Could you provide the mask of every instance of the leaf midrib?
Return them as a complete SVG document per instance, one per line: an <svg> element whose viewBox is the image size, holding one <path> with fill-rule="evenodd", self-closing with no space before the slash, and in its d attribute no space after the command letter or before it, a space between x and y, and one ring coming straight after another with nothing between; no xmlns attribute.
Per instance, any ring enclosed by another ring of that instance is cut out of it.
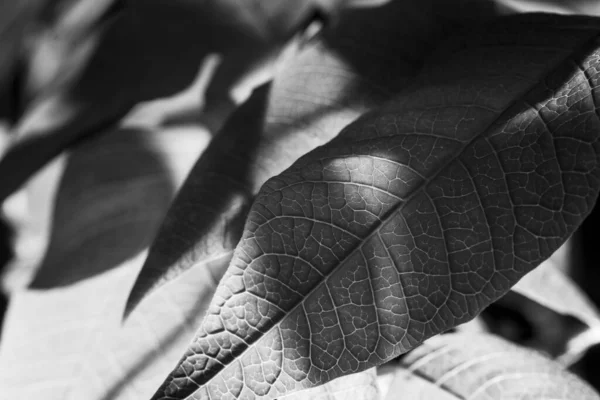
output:
<svg viewBox="0 0 600 400"><path fill-rule="evenodd" d="M444 169L460 157L468 147L469 147L477 140L487 135L496 122L500 119L523 98L537 87L543 79L559 69L568 60L575 59L578 54L583 52L590 47L599 37L598 28L595 28L595 33L572 51L560 61L545 70L546 71L539 74L541 78L525 89L515 99L511 101L498 113L497 117L493 118L485 129L483 129L481 134L476 135L464 144L460 151L456 152L454 157L449 157L449 160L441 165L440 168L422 182L418 188L405 198L404 202L398 204L391 209L384 218L374 225L373 229L360 243L357 247L350 252L331 269L315 287L308 292L300 301L264 332L261 332L261 336L254 342L249 345L245 349L235 356L234 360L219 370L186 397L186 400L198 390L210 384L215 377L219 376L221 372L231 367L234 362L240 362L241 357L250 349L258 345L262 338L273 329L277 327L300 307L304 305L305 300L310 297L313 293L323 285L327 285L328 281L331 277L345 262L362 249L363 245L374 237L379 234L379 229L393 218L394 215L398 212L415 197L425 191L429 185L437 178ZM342 129L336 138L340 136L354 122ZM242 364L241 369L242 376L245 378L244 369ZM225 330L229 334L238 337L235 333ZM382 115L378 113L374 117L378 118ZM446 240L444 239L445 246L447 246ZM339 182L343 184L347 184L347 182ZM264 300L270 303L266 298Z"/></svg>

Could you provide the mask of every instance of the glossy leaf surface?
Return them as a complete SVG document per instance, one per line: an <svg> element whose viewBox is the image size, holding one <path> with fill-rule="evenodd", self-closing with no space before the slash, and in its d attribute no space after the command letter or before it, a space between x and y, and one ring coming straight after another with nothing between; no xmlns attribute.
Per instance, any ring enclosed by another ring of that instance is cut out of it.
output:
<svg viewBox="0 0 600 400"><path fill-rule="evenodd" d="M265 183L250 211L243 236L198 333L179 364L158 391L153 399L214 398L273 398L295 390L317 386L338 377L378 365L415 347L429 337L469 320L503 294L524 275L552 254L572 233L595 204L600 179L596 82L600 68L597 37L600 26L596 19L528 15L503 20L463 33L443 44L413 86L381 109L363 116L343 130L334 140L299 159L292 167Z"/></svg>
<svg viewBox="0 0 600 400"><path fill-rule="evenodd" d="M530 399L595 400L600 398L589 385L554 362L534 351L516 345L489 334L463 334L442 335L429 340L403 357L399 363L391 363L385 367L394 377L387 392L383 394L382 400L392 400L406 398L413 400L437 399L442 400L468 399L472 400L495 399Z"/></svg>

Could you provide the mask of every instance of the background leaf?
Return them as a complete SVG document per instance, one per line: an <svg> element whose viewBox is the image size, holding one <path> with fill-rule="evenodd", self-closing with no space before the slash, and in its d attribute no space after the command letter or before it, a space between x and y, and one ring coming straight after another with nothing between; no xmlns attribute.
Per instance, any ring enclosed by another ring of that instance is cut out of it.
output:
<svg viewBox="0 0 600 400"><path fill-rule="evenodd" d="M469 334L462 333L441 335L426 341L420 346L403 356L399 363L391 363L385 366L380 373L394 375L388 392L383 394L382 399L391 400L404 398L411 399L468 399L473 400L497 398L508 399L585 399L590 400L600 398L589 385L564 369L557 363L550 360L534 351L520 347L489 334Z"/></svg>
<svg viewBox="0 0 600 400"><path fill-rule="evenodd" d="M279 398L281 400L347 400L350 398L354 400L375 400L380 398L376 382L377 377L376 368L372 368L366 371L337 379L321 386L293 393Z"/></svg>
<svg viewBox="0 0 600 400"><path fill-rule="evenodd" d="M295 3L295 8L284 2L239 2L231 0L213 0L201 2L173 2L162 0L146 0L125 3L117 15L84 35L67 24L66 32L61 32L61 26L49 26L47 34L57 43L45 49L50 57L35 57L40 52L34 51L29 70L34 71L48 67L49 61L59 60L55 80L47 84L14 128L13 139L9 150L0 162L0 200L4 199L23 184L34 172L66 148L82 138L101 132L114 125L139 102L174 95L191 84L209 54L218 53L224 57L214 82L208 89L216 112L223 112L222 103L229 99L229 91L273 56L297 30L302 30L318 10L325 16L334 12L344 2L336 0L307 0ZM83 8L97 9L97 2L79 1Z"/></svg>
<svg viewBox="0 0 600 400"><path fill-rule="evenodd" d="M568 343L564 353L560 355L559 361L568 365L581 358L587 349L594 345L600 343L600 312L579 286L556 265L556 260L550 258L532 272L528 274L515 285L512 290L559 314L572 316L584 323L586 327L567 339Z"/></svg>
<svg viewBox="0 0 600 400"><path fill-rule="evenodd" d="M223 396L272 398L380 364L412 348L431 336L470 320L559 247L569 237L595 204L600 176L595 84L600 62L596 52L598 20L536 15L507 19L466 31L441 47L414 86L376 112L370 113L349 125L331 142L302 157L293 166L264 185L250 212L243 237L195 339L180 362L155 395L154 399Z"/></svg>
<svg viewBox="0 0 600 400"><path fill-rule="evenodd" d="M36 279L36 286L60 288L17 290L13 293L6 317L0 349L0 393L15 400L41 396L47 399L135 399L149 395L176 359L179 346L187 344L194 325L199 323L229 258L225 257L201 268L191 270L181 278L164 287L125 324L121 325L121 310L129 289L141 266L150 238L151 231L165 213L169 198L178 187L207 142L208 134L203 130L177 129L161 132L131 126L105 135L77 148L69 159L59 188L52 240L62 239L50 245L46 259Z"/></svg>

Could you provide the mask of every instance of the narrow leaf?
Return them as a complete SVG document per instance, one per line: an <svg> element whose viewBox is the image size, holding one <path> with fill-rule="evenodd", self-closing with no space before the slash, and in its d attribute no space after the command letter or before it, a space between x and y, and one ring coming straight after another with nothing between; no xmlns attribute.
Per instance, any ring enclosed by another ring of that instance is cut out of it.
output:
<svg viewBox="0 0 600 400"><path fill-rule="evenodd" d="M273 398L296 390L317 386L336 378L379 365L411 349L432 336L474 318L485 307L506 293L521 277L551 255L577 227L595 204L600 176L596 84L600 62L596 49L600 22L592 19L526 14L473 28L445 43L413 85L386 106L351 123L334 140L302 157L283 173L265 183L251 209L242 238L199 331L177 367L157 392L153 399L214 398Z"/></svg>
<svg viewBox="0 0 600 400"><path fill-rule="evenodd" d="M386 400L404 399L419 400L432 399L449 400L464 399L477 400L503 398L501 399L531 399L596 400L600 398L590 386L579 378L563 369L559 364L548 359L535 351L523 348L489 334L463 334L441 335L428 340L402 358L399 365L393 362L385 366L386 373L394 375L391 384L382 398Z"/></svg>
<svg viewBox="0 0 600 400"><path fill-rule="evenodd" d="M251 201L268 178L280 173L302 155L329 140L345 126L368 110L381 104L408 84L437 40L441 37L447 21L433 13L435 1L419 2L391 2L379 8L352 10L342 13L336 27L317 39L306 44L297 55L284 59L276 74L269 93L264 87L233 115L193 169L166 218L128 300L126 314L130 312L145 295L196 263L234 248L241 236L241 229ZM390 41L390 36L403 39ZM215 242L211 238L223 238Z"/></svg>

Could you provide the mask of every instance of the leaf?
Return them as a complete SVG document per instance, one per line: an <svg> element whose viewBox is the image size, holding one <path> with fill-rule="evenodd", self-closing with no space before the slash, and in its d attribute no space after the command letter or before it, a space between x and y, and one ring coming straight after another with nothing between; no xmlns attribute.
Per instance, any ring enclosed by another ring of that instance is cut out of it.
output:
<svg viewBox="0 0 600 400"><path fill-rule="evenodd" d="M15 137L10 150L0 162L0 201L4 199L23 184L34 172L62 151L79 140L105 130L115 124L139 102L174 95L191 84L209 54L218 53L224 56L223 67L225 72L220 74L216 87L211 86L211 91L220 90L227 99L229 91L305 25L319 9L324 16L333 13L343 3L338 0L314 0L294 1L295 7L290 7L288 2L241 2L234 0L215 0L200 2L167 2L159 0L129 2L119 15L89 34L89 38L77 47L59 42L54 50L69 60L63 63L74 71L68 71L69 78L55 84L53 90L41 94L15 128ZM65 35L61 38L65 43L73 39ZM86 6L94 8L95 2L89 1ZM59 52L64 46L71 51Z"/></svg>
<svg viewBox="0 0 600 400"><path fill-rule="evenodd" d="M153 238L165 212L177 190L175 183L183 177L199 152L198 144L206 141L207 137L196 136L199 132L191 132L185 135L180 132L160 132L160 135L147 129L131 128L121 128L104 134L97 140L82 144L70 158L63 174L53 213L53 222L47 253L31 286L39 289L66 285L99 273L112 266L117 266L146 248ZM165 160L166 155L177 153L179 159L176 165ZM112 165L119 167L108 168Z"/></svg>
<svg viewBox="0 0 600 400"><path fill-rule="evenodd" d="M570 315L580 320L590 327L600 326L600 314L597 308L581 289L569 276L562 272L551 258L521 279L512 289L514 291L537 302L542 305L560 314L566 315Z"/></svg>
<svg viewBox="0 0 600 400"><path fill-rule="evenodd" d="M499 5L503 5L509 7L518 12L547 12L565 14L582 14L592 16L596 16L600 15L600 7L596 1L592 0L495 0Z"/></svg>
<svg viewBox="0 0 600 400"><path fill-rule="evenodd" d="M233 248L240 238L243 221L252 200L263 183L272 176L280 173L302 155L329 140L346 125L368 110L381 104L407 85L449 23L433 12L436 1L425 1L418 4L413 2L391 2L379 8L346 11L341 14L335 29L325 31L323 36L304 45L296 55L285 57L276 74L271 88L258 91L230 119L195 166L170 210L127 302L127 315L145 295L196 263ZM403 40L390 41L389 37L399 37ZM208 240L213 238L224 238L216 242Z"/></svg>
<svg viewBox="0 0 600 400"><path fill-rule="evenodd" d="M11 399L43 398L49 400L69 400L85 398L91 400L122 400L148 397L178 357L178 347L186 345L195 325L200 322L231 255L191 270L157 292L156 297L143 305L124 326L121 321L121 307L143 261L150 239L149 230L158 223L166 211L167 199L180 185L208 139L208 134L200 129L175 129L156 131L129 126L94 139L74 149L59 188L51 245L41 272L36 279L36 286L64 285L53 289L21 289L12 294L3 329L0 345L0 394Z"/></svg>
<svg viewBox="0 0 600 400"><path fill-rule="evenodd" d="M379 399L376 381L377 376L375 367L360 373L347 376L331 381L324 385L317 387L290 394L279 398L281 400L346 400L350 398L353 400L374 400Z"/></svg>
<svg viewBox="0 0 600 400"><path fill-rule="evenodd" d="M595 204L600 176L598 133L600 122L595 112L597 72L600 61L596 49L599 21L592 19L526 14L471 29L444 44L411 88L377 111L364 116L345 128L334 140L302 157L281 175L266 181L252 207L239 246L191 346L152 399L275 397L379 365L411 349L432 336L471 319L557 249L577 227Z"/></svg>
<svg viewBox="0 0 600 400"><path fill-rule="evenodd" d="M537 399L590 400L600 398L589 385L554 362L534 351L520 347L489 334L445 334L430 339L404 356L397 367L394 362L383 367L393 376L389 390L383 399L390 400L404 398L413 400L422 399L468 399L473 400L498 398L507 399Z"/></svg>
<svg viewBox="0 0 600 400"><path fill-rule="evenodd" d="M586 328L572 335L567 340L565 352L559 356L558 361L569 366L582 357L589 348L600 343L600 312L579 286L567 275L561 271L551 257L519 281L512 289L517 293L559 314L575 317L585 324Z"/></svg>
<svg viewBox="0 0 600 400"><path fill-rule="evenodd" d="M25 2L3 2L0 6L0 89L4 90L6 85L11 81L15 66L19 60L19 50L28 29L30 29L31 25L37 18L40 12L47 3L45 0L36 0Z"/></svg>

